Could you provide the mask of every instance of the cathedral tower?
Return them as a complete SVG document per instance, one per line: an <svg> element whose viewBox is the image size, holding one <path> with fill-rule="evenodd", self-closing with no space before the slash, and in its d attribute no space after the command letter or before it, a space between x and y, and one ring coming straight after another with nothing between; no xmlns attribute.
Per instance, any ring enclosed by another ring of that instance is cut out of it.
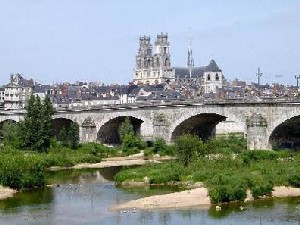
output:
<svg viewBox="0 0 300 225"><path fill-rule="evenodd" d="M164 82L171 80L175 78L174 71L171 66L170 53L169 49L170 47L167 34L162 33L157 35L157 38L155 42L155 54L153 55L152 51L152 47L149 36L140 37L140 44L137 56L136 57L136 66L134 70L134 84L156 84Z"/></svg>

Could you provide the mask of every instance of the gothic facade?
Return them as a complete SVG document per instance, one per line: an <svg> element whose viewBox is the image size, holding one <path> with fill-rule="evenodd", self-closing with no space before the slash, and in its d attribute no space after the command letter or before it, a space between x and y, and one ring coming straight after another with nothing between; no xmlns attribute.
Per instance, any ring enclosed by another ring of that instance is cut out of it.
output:
<svg viewBox="0 0 300 225"><path fill-rule="evenodd" d="M168 39L168 34L161 33L157 35L157 38L155 42L155 50L153 54L153 49L150 38L149 36L140 37L140 44L138 52L136 56L136 66L134 70L134 84L156 84L165 82L169 80L173 80L175 76L174 70L171 65L171 58L169 48L170 50L170 45Z"/></svg>
<svg viewBox="0 0 300 225"><path fill-rule="evenodd" d="M136 56L136 65L133 74L133 80L134 84L142 85L149 84L158 84L168 82L173 82L180 85L196 85L202 88L202 93L214 93L218 92L218 89L223 87L223 81L224 77L222 71L218 66L214 59L210 61L209 65L205 66L194 66L194 61L192 53L191 45L189 46L188 53L187 67L172 67L171 63L170 46L167 34L162 33L157 35L155 43L155 51L153 54L153 48L151 42L150 36L144 36L140 37L138 54Z"/></svg>

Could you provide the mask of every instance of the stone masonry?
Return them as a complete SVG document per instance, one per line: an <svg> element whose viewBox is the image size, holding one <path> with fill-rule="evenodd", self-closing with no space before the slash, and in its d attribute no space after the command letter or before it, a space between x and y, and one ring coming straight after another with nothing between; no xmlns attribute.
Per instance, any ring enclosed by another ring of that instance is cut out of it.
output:
<svg viewBox="0 0 300 225"><path fill-rule="evenodd" d="M97 135L101 127L110 123L114 119L124 117L129 117L137 119L142 122L138 130L139 134L146 140L152 140L157 137L163 137L167 142L171 142L179 134L185 132L196 133L198 128L204 132L212 132L207 136L213 136L221 134L240 133L244 134L247 138L248 142L248 149L271 149L272 147L269 142L270 137L275 129L284 122L295 117L300 116L300 108L298 104L285 102L266 102L260 102L216 103L198 103L182 102L178 103L153 105L138 105L126 108L115 106L94 110L57 112L53 117L67 119L77 123L80 127L80 138L81 142L90 142L99 140ZM23 118L24 112L16 111L4 111L0 113L0 122L7 120L13 120L17 122ZM113 135L118 130L114 129L109 130L109 125L107 135ZM216 128L211 129L212 125Z"/></svg>

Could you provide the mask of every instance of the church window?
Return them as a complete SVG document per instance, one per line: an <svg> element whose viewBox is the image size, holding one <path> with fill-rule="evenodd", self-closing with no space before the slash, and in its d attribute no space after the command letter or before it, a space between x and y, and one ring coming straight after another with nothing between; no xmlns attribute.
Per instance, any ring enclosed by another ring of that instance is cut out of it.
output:
<svg viewBox="0 0 300 225"><path fill-rule="evenodd" d="M209 73L207 76L207 80L210 81L211 79L211 77Z"/></svg>
<svg viewBox="0 0 300 225"><path fill-rule="evenodd" d="M164 47L163 49L163 53L166 54L167 52L167 47Z"/></svg>

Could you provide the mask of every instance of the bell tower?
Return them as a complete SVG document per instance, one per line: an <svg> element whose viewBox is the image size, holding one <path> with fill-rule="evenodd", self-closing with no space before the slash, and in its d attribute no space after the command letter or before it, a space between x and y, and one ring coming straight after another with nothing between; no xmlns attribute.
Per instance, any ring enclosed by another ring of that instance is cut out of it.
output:
<svg viewBox="0 0 300 225"><path fill-rule="evenodd" d="M152 47L150 36L141 36L139 40L139 46L138 53L136 56L136 65L134 71L134 80L137 82L142 82L147 79L150 75L151 68L153 64Z"/></svg>

